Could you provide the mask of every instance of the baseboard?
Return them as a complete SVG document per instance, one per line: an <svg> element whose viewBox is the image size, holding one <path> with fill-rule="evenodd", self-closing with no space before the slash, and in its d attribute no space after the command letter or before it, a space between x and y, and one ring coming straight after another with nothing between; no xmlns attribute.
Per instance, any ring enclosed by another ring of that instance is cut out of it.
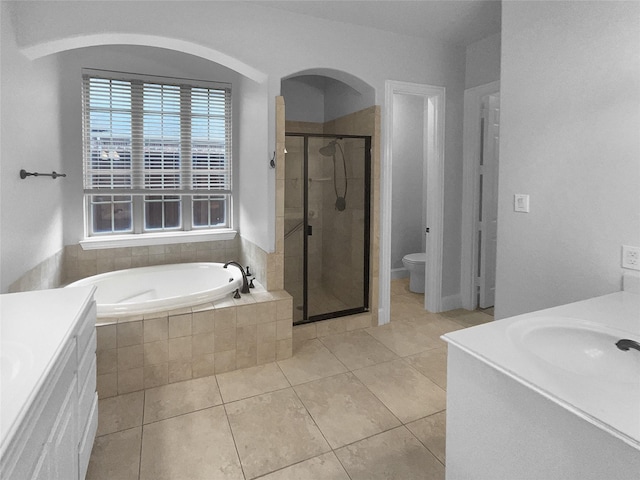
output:
<svg viewBox="0 0 640 480"><path fill-rule="evenodd" d="M397 268L391 269L390 274L391 281L392 280L404 278L408 278L409 276L409 272L406 268L402 267L401 268Z"/></svg>
<svg viewBox="0 0 640 480"><path fill-rule="evenodd" d="M462 308L462 301L460 293L456 294L445 297L442 298L442 311L447 311Z"/></svg>

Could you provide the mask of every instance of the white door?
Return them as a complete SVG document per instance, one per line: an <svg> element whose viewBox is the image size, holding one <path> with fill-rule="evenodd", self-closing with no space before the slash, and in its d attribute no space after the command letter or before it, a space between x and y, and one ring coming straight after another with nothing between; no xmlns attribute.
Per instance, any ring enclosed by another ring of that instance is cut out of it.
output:
<svg viewBox="0 0 640 480"><path fill-rule="evenodd" d="M478 274L479 296L479 308L487 308L494 305L495 293L496 263L498 175L499 145L500 101L499 94L486 95L483 99L482 116L483 131L482 136L482 149L479 172L480 176L479 189L480 200L479 219L479 270Z"/></svg>

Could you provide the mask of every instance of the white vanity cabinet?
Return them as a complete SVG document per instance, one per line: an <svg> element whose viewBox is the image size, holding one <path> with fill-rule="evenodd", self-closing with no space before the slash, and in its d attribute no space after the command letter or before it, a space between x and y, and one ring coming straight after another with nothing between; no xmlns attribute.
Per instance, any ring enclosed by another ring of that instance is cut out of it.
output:
<svg viewBox="0 0 640 480"><path fill-rule="evenodd" d="M640 351L623 351L616 344L621 339L640 341L640 295L623 291L448 333L443 336L448 343L447 387L446 480L604 480L640 480Z"/></svg>
<svg viewBox="0 0 640 480"><path fill-rule="evenodd" d="M97 427L96 354L95 303L93 299L93 288L77 288L40 291L0 296L2 373L0 414L1 436L0 478L4 480L53 479L67 480L84 479Z"/></svg>

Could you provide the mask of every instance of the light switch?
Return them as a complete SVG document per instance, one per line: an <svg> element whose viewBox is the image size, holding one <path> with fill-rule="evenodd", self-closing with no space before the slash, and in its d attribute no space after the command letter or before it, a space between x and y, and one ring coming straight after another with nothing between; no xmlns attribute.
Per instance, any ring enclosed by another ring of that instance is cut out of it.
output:
<svg viewBox="0 0 640 480"><path fill-rule="evenodd" d="M525 194L514 194L514 211L517 212L529 213L529 195Z"/></svg>

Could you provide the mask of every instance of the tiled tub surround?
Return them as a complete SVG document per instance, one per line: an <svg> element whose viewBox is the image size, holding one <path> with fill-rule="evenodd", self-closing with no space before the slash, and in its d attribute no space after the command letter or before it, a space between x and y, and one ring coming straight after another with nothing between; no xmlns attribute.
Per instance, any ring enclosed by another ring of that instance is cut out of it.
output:
<svg viewBox="0 0 640 480"><path fill-rule="evenodd" d="M9 286L8 292L13 293L54 288L60 286L65 280L65 271L64 266L65 250L62 249L38 264L29 270Z"/></svg>
<svg viewBox="0 0 640 480"><path fill-rule="evenodd" d="M98 393L100 398L104 398L194 378L202 377L289 358L292 353L292 297L284 291L267 292L259 286L254 293L243 295L241 299L236 300L231 297L211 303L172 311L122 318L99 318L97 328L97 349Z"/></svg>
<svg viewBox="0 0 640 480"><path fill-rule="evenodd" d="M131 268L168 264L199 262L226 262L230 260L237 260L244 266L249 265L253 276L269 290L282 290L282 259L276 253L270 254L246 239L237 236L235 240L213 241L132 247L85 250L79 245L68 245L55 254L35 266L10 285L9 293L55 288L77 280L98 274Z"/></svg>
<svg viewBox="0 0 640 480"><path fill-rule="evenodd" d="M219 262L223 263L230 260L238 259L239 251L237 236L234 240L215 241L115 248L85 250L79 245L67 245L64 250L64 265L65 281L70 282L98 274L131 268L168 264L198 262Z"/></svg>
<svg viewBox="0 0 640 480"><path fill-rule="evenodd" d="M283 255L277 252L273 253L268 253L255 244L241 237L239 241L239 258L242 265L251 267L251 273L268 291L277 291L283 289Z"/></svg>
<svg viewBox="0 0 640 480"><path fill-rule="evenodd" d="M31 269L10 285L9 293L55 288L68 283L97 274L137 267L142 267L165 264L199 262L223 262L241 259L242 247L250 242L239 241L237 236L235 240L213 241L131 247L84 250L79 244L66 246ZM258 272L266 269L257 267ZM263 281L262 277L257 276L259 281ZM253 267L254 263L246 263ZM259 256L253 256L259 261Z"/></svg>

